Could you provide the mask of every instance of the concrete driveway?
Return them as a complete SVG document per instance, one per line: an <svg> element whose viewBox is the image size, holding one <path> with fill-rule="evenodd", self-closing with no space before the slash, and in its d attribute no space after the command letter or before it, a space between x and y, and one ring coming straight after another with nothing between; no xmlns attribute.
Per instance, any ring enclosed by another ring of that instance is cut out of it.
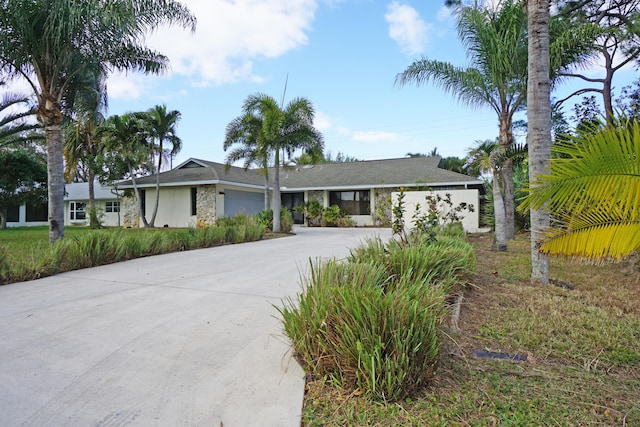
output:
<svg viewBox="0 0 640 427"><path fill-rule="evenodd" d="M299 274L308 269L308 258L343 257L365 238L377 235L389 238L389 229L342 229L298 228L297 236L144 258L121 263L71 272L39 280L0 287L0 426L241 426L299 426L304 384L303 371L292 358L288 341L283 335L274 305L279 305L284 297L300 292Z"/></svg>

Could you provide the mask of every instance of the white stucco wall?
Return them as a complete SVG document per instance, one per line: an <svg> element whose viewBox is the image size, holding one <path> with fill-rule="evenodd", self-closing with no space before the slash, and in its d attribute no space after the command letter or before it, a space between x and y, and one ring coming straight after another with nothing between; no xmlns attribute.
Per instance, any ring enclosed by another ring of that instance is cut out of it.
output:
<svg viewBox="0 0 640 427"><path fill-rule="evenodd" d="M115 226L122 225L122 212L121 215L120 224L118 224L118 212L106 212L106 200L96 200L95 203L96 208L101 209L103 214L102 223L105 226ZM65 226L85 226L89 224L89 215L86 211L86 220L70 220L70 203L73 202L86 204L87 210L89 206L89 200L68 200L64 202L65 218ZM122 201L120 201L120 210L123 206ZM114 199L109 202L115 202L118 200Z"/></svg>
<svg viewBox="0 0 640 427"><path fill-rule="evenodd" d="M477 232L479 228L479 191L475 189L469 189L467 190L453 190L431 191L406 191L404 200L405 204L404 219L405 226L409 229L413 227L412 217L415 213L417 204L420 204L420 213L427 213L427 204L425 198L428 194L435 195L439 195L444 199L446 194L450 194L453 207L457 206L462 202L473 205L474 212L463 211L459 214L464 217L462 223L464 230L468 232ZM449 209L447 205L441 202L438 208L443 214L447 213ZM392 204L396 207L399 192L392 192Z"/></svg>
<svg viewBox="0 0 640 427"><path fill-rule="evenodd" d="M160 187L160 197L157 214L154 223L155 227L162 227L166 225L170 227L196 227L196 216L191 216L191 187ZM156 192L154 188L146 188L145 195L145 216L148 222L151 220L155 203Z"/></svg>

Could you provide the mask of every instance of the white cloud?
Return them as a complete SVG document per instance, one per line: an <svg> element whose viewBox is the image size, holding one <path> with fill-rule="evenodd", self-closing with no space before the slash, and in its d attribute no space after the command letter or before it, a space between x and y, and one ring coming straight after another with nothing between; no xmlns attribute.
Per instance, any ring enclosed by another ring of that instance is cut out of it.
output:
<svg viewBox="0 0 640 427"><path fill-rule="evenodd" d="M260 82L266 78L254 73L254 60L258 58L275 58L306 44L308 40L307 34L314 19L318 0L300 0L293 2L285 0L181 0L197 18L197 26L195 34L176 26L160 28L149 36L147 45L168 56L170 60L169 75L175 74L188 77L194 86L202 87L235 82L241 80ZM117 77L110 78L110 96L129 99L140 96L147 87L140 87L133 74L124 79Z"/></svg>
<svg viewBox="0 0 640 427"><path fill-rule="evenodd" d="M330 117L327 115L321 112L317 112L315 115L314 125L318 130L323 131L330 129L332 127L332 123Z"/></svg>
<svg viewBox="0 0 640 427"><path fill-rule="evenodd" d="M131 73L124 73L118 72L110 75L107 82L107 88L110 97L130 100L138 98L144 93L149 86L148 77L139 74Z"/></svg>
<svg viewBox="0 0 640 427"><path fill-rule="evenodd" d="M286 0L185 0L183 1L196 16L198 20L196 32L192 34L180 28L173 27L161 29L150 37L149 44L169 56L173 73L186 75L203 84L219 84L232 82L242 79L261 79L253 74L253 59L262 57L269 58L278 57L291 50L306 44L308 40L306 32L310 29L317 6L316 0L301 0L293 2Z"/></svg>
<svg viewBox="0 0 640 427"><path fill-rule="evenodd" d="M410 55L414 55L423 52L428 41L428 34L431 28L431 25L422 20L417 11L413 8L407 5L402 5L396 1L388 5L385 18L389 25L389 36L397 42L403 52Z"/></svg>

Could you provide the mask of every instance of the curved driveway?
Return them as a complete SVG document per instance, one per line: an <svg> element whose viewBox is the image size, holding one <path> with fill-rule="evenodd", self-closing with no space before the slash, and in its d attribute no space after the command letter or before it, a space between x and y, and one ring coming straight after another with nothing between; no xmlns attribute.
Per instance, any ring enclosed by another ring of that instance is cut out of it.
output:
<svg viewBox="0 0 640 427"><path fill-rule="evenodd" d="M299 426L305 376L293 358L287 340L283 335L274 305L280 305L283 298L300 292L299 275L308 269L308 258L342 257L365 238L377 235L389 238L389 229L362 229L299 228L292 237L157 256L67 273L34 281L0 287L0 426L243 426Z"/></svg>

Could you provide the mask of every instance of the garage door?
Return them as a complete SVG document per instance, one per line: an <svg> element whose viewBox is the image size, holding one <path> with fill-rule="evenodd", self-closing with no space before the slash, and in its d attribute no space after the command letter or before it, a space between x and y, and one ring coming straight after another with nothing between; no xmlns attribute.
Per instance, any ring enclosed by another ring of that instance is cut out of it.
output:
<svg viewBox="0 0 640 427"><path fill-rule="evenodd" d="M263 210L264 208L264 193L260 193L225 189L224 202L224 216L231 216L242 213L249 215L253 215Z"/></svg>

